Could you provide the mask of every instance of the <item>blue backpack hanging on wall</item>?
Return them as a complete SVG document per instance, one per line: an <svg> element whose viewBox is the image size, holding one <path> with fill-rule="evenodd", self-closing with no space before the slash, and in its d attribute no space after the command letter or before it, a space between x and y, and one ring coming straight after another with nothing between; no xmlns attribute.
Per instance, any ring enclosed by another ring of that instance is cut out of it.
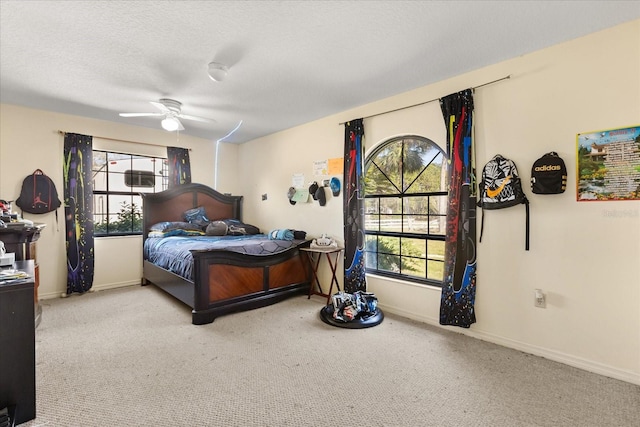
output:
<svg viewBox="0 0 640 427"><path fill-rule="evenodd" d="M39 169L36 169L33 174L26 177L23 181L20 195L15 202L17 206L21 208L22 211L34 214L42 214L54 211L61 205L55 185L52 180Z"/></svg>

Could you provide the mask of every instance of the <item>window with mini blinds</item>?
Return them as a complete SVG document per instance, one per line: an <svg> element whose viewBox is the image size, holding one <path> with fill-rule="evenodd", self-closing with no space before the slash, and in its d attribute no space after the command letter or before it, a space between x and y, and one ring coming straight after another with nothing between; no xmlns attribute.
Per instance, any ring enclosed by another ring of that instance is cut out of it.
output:
<svg viewBox="0 0 640 427"><path fill-rule="evenodd" d="M365 195L365 236L366 266L368 272L420 283L441 286L443 282L447 203L447 155L431 140L416 136L406 136L391 139L381 144L366 158L364 179Z"/></svg>
<svg viewBox="0 0 640 427"><path fill-rule="evenodd" d="M142 233L142 198L141 193L152 193L166 190L168 186L168 170L167 159L163 158L93 150L92 181L93 179L94 231L94 236L133 235Z"/></svg>

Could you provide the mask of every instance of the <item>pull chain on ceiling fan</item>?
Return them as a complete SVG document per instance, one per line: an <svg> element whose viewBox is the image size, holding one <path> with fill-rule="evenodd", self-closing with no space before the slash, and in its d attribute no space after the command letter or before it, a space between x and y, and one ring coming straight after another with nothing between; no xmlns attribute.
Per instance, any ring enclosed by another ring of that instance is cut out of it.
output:
<svg viewBox="0 0 640 427"><path fill-rule="evenodd" d="M161 124L162 128L168 131L184 130L184 127L179 119L183 119L208 123L212 123L216 120L211 119L188 115L182 113L181 110L182 104L176 100L163 98L156 102L149 102L161 111L160 112L148 113L120 113L120 117L163 117Z"/></svg>

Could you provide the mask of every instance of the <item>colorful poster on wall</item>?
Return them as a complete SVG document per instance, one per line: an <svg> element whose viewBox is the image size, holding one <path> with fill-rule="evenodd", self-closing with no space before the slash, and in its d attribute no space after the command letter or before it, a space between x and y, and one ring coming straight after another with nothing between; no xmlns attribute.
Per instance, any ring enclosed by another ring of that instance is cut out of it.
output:
<svg viewBox="0 0 640 427"><path fill-rule="evenodd" d="M331 158L329 159L328 160L328 174L331 175L339 175L343 173L343 169L344 159L342 158Z"/></svg>
<svg viewBox="0 0 640 427"><path fill-rule="evenodd" d="M605 201L640 200L640 126L621 128L577 134L577 201Z"/></svg>

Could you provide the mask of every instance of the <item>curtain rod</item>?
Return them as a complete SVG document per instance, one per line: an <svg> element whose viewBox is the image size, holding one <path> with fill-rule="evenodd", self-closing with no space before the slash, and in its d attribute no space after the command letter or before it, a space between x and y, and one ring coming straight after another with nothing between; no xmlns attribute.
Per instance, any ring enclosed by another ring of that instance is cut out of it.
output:
<svg viewBox="0 0 640 427"><path fill-rule="evenodd" d="M92 135L92 137L112 141L139 144L152 146L165 148L168 146L144 142L134 141L114 138ZM76 133L74 132L66 132L58 129L58 133L64 135L68 133ZM191 151L190 147L188 150Z"/></svg>
<svg viewBox="0 0 640 427"><path fill-rule="evenodd" d="M437 101L441 98L437 98L407 106L374 114L367 116L361 118L364 119L371 118L377 116L399 111L410 108L427 104L433 102ZM495 83L505 80L510 79L511 75L507 75L507 76L485 83L479 85L471 88L471 89L475 89ZM342 122L338 125L343 125L348 122Z"/></svg>

